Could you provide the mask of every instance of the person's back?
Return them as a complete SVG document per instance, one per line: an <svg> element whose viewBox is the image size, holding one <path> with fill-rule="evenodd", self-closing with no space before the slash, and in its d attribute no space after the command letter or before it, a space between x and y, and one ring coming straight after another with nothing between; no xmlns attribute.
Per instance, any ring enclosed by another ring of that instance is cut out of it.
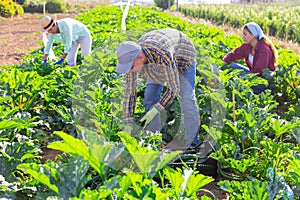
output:
<svg viewBox="0 0 300 200"><path fill-rule="evenodd" d="M186 68L186 66L196 62L196 50L193 44L189 38L181 32L175 29L168 28L164 29L163 29L151 31L147 33L139 39L137 43L143 47L149 49L158 49L158 47L160 51L164 51L170 53L174 60L178 68L182 68L180 67Z"/></svg>
<svg viewBox="0 0 300 200"><path fill-rule="evenodd" d="M65 29L69 29L72 35L77 37L74 38L75 40L78 39L79 36L85 36L89 35L89 31L84 24L79 21L76 20L71 18L64 18L60 20L58 20L59 25L60 23L65 25L61 26L61 28Z"/></svg>
<svg viewBox="0 0 300 200"><path fill-rule="evenodd" d="M275 71L276 68L273 53L269 45L265 43L265 40L263 39L259 41L257 45L257 48L255 48L256 54L260 56L256 56L253 62L253 66L250 70L250 72L254 73L258 73L261 76L264 69L268 68L269 70L274 71ZM260 61L259 58L261 56L266 62L266 66L263 66Z"/></svg>

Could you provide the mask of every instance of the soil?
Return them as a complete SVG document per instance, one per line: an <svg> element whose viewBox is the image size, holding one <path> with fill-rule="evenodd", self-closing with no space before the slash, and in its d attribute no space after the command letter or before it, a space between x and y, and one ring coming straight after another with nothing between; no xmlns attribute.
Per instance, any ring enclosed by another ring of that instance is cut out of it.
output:
<svg viewBox="0 0 300 200"><path fill-rule="evenodd" d="M216 199L221 200L229 199L229 194L225 192L226 191L220 189L220 187L216 184L220 181L224 180L224 178L220 177L216 178L214 178L216 179L212 182L208 184L202 188L200 190L197 194L200 200L200 197L205 195L206 196L210 197L211 199L215 199L216 196ZM212 193L209 193L210 191ZM207 192L208 190L209 192Z"/></svg>
<svg viewBox="0 0 300 200"><path fill-rule="evenodd" d="M41 48L42 42L42 36L39 25L40 19L44 16L41 14L33 14L25 13L24 15L11 18L0 18L0 66L7 66L13 64L19 65L20 64L24 54L30 53L34 49ZM213 193L218 199L228 199L228 194L219 188L217 184L221 179L219 176L215 181L203 187ZM275 38L270 38L279 44L283 48L290 49L295 51L295 53L299 54L299 45L291 42L286 41L282 41ZM49 149L45 149L41 155L43 156L43 162L49 159L53 160L57 160L57 156L62 152ZM191 23L204 23L210 26L215 25L211 23L200 19L195 19L183 16L183 15L177 12L168 12L174 16L178 16L185 20L189 21ZM239 29L234 29L229 26L222 26L224 27L216 26L219 28L224 30L226 34L241 34L242 31ZM73 13L65 14L56 14L57 18L58 19L66 17L70 17L75 18L77 14ZM206 196L213 197L208 193L202 191L198 193L199 197L205 194Z"/></svg>
<svg viewBox="0 0 300 200"><path fill-rule="evenodd" d="M39 29L40 29L39 23L41 18L43 17L43 14L32 14L26 13L23 15L10 18L0 18L0 66L5 66L13 64L20 64L24 54L30 53L34 49L41 48L42 42L42 35ZM272 41L278 43L281 48L289 49L294 50L296 54L300 54L300 49L298 44L288 41L283 41L273 37L270 37ZM188 21L193 24L198 23L204 23L209 26L216 25L210 22L200 19L196 19L187 17L177 12L168 12L174 16L178 16L183 19ZM242 33L241 29L233 28L229 26L216 26L219 28L224 30L226 34L241 34ZM58 19L66 17L76 17L76 13L62 14L56 14L57 18Z"/></svg>
<svg viewBox="0 0 300 200"><path fill-rule="evenodd" d="M42 35L40 31L39 23L44 14L32 14L26 13L23 15L10 18L0 18L0 66L5 66L13 64L20 64L24 54L30 53L33 49L37 49L42 47ZM75 14L56 14L58 20L59 19L65 17L75 17Z"/></svg>
<svg viewBox="0 0 300 200"><path fill-rule="evenodd" d="M63 152L58 150L50 149L46 147L42 148L42 153L41 151L40 155L42 158L42 162L45 162L49 160L56 161L58 161L59 157L59 154L60 156Z"/></svg>

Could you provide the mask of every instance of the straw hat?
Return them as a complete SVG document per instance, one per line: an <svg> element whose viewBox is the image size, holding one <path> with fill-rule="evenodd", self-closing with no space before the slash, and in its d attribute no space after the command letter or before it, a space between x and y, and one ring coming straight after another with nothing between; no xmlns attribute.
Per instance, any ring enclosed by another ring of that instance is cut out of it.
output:
<svg viewBox="0 0 300 200"><path fill-rule="evenodd" d="M41 28L40 27L41 32L47 32L53 25L54 24L56 23L56 16L53 18L50 17L50 16L46 16L42 18L40 22Z"/></svg>

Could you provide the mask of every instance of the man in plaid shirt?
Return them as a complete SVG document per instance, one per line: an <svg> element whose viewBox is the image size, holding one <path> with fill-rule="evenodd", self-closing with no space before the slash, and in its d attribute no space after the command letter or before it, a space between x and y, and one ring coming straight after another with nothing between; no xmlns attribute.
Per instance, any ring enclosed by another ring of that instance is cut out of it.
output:
<svg viewBox="0 0 300 200"><path fill-rule="evenodd" d="M150 31L140 38L137 43L132 41L127 41L120 44L117 50L118 64L116 71L125 74L125 98L124 102L125 132L131 134L134 118L134 112L136 101L136 94L138 73L147 77L146 87L144 96L144 100L146 113L140 121L144 121L147 130L156 131L160 131L162 127L160 116L161 111L167 106L171 104L176 96L179 95L184 119L184 140L181 139L170 145L170 148L194 148L199 146L200 142L198 138L198 132L200 124L199 113L194 88L196 73L196 50L193 44L189 38L178 30L168 28L158 30ZM166 84L167 89L162 96L163 84Z"/></svg>

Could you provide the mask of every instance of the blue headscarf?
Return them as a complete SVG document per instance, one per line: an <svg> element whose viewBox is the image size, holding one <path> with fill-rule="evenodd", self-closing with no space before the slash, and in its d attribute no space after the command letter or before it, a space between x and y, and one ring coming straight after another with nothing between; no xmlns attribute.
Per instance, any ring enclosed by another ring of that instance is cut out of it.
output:
<svg viewBox="0 0 300 200"><path fill-rule="evenodd" d="M253 35L260 40L261 38L265 37L265 36L262 30L258 24L254 22L250 22L246 24L245 27L247 27L250 31L252 35Z"/></svg>

